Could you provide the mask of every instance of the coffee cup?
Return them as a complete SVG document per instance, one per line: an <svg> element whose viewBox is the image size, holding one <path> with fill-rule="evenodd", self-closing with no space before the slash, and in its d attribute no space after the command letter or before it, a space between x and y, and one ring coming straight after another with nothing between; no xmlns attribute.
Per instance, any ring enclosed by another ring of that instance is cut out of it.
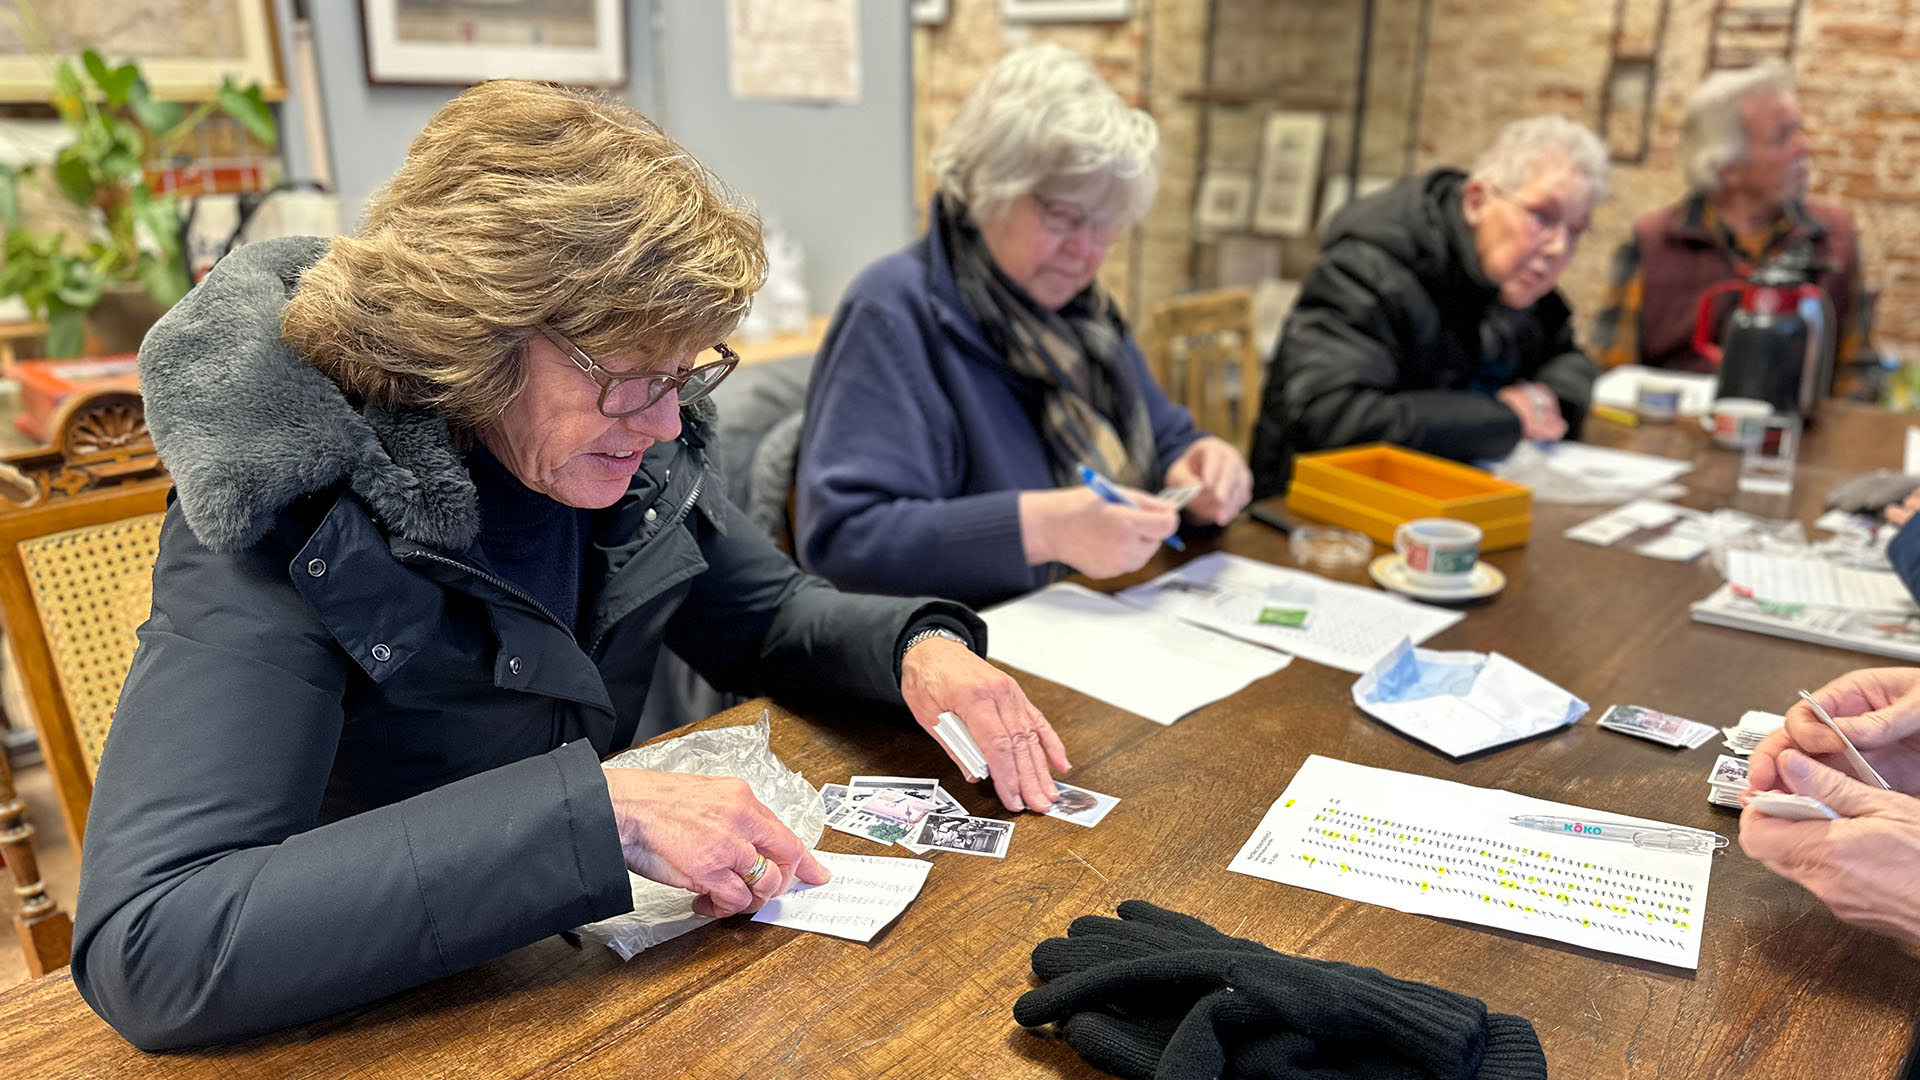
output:
<svg viewBox="0 0 1920 1080"><path fill-rule="evenodd" d="M1466 587L1477 562L1484 531L1478 525L1447 518L1426 518L1404 522L1395 529L1393 546L1406 565L1408 577L1413 584L1426 588L1444 589Z"/></svg>
<svg viewBox="0 0 1920 1080"><path fill-rule="evenodd" d="M1739 398L1726 398L1715 401L1711 414L1711 430L1714 441L1724 447L1742 449L1751 446L1764 430L1764 421L1774 413L1771 403L1762 400Z"/></svg>
<svg viewBox="0 0 1920 1080"><path fill-rule="evenodd" d="M1647 379L1639 385L1637 395L1637 410L1641 417L1650 422L1670 422L1678 415L1682 390L1679 384L1670 381Z"/></svg>

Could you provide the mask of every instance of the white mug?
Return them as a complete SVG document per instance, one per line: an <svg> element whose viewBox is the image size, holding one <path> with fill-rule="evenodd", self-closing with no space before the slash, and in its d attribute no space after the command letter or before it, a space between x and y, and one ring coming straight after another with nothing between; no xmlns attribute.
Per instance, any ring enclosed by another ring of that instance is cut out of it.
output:
<svg viewBox="0 0 1920 1080"><path fill-rule="evenodd" d="M1404 560L1410 580L1417 585L1429 588L1461 587L1467 584L1478 557L1484 531L1479 526L1449 518L1426 518L1403 522L1395 530L1394 547Z"/></svg>
<svg viewBox="0 0 1920 1080"><path fill-rule="evenodd" d="M1711 431L1715 441L1725 447L1740 449L1753 445L1763 431L1763 421L1775 411L1770 403L1756 399L1726 398L1715 401L1711 414Z"/></svg>

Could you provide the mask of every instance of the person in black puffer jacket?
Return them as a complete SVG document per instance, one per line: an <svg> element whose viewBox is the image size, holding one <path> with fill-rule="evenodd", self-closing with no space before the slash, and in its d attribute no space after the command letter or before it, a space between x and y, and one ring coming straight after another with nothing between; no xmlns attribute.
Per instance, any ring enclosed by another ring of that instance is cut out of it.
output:
<svg viewBox="0 0 1920 1080"><path fill-rule="evenodd" d="M1333 220L1270 362L1252 454L1255 499L1285 491L1295 454L1381 440L1459 460L1501 457L1523 437L1552 442L1579 430L1598 370L1574 341L1569 307L1553 285L1570 260L1608 183L1605 150L1592 132L1550 114L1510 124L1469 174L1446 168L1409 178L1346 207Z"/></svg>

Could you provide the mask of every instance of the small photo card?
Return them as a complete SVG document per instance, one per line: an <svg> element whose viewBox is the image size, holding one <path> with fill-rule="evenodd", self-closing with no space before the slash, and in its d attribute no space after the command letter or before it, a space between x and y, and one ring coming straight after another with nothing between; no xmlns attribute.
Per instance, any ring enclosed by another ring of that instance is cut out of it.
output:
<svg viewBox="0 0 1920 1080"><path fill-rule="evenodd" d="M1055 786L1061 797L1045 815L1089 827L1097 825L1120 800L1115 797L1102 794L1056 781Z"/></svg>
<svg viewBox="0 0 1920 1080"><path fill-rule="evenodd" d="M932 814L921 822L918 832L910 838L914 844L931 850L950 851L1003 859L1009 846L1013 822L964 816Z"/></svg>

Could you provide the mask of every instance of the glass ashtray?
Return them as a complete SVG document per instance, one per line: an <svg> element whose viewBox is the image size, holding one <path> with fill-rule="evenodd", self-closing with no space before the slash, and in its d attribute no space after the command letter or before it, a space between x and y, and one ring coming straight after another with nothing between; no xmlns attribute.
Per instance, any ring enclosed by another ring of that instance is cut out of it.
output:
<svg viewBox="0 0 1920 1080"><path fill-rule="evenodd" d="M1374 546L1370 538L1358 532L1337 527L1301 525L1295 528L1290 535L1289 546L1291 553L1296 560L1307 565L1331 569L1343 569L1366 565L1372 558Z"/></svg>

